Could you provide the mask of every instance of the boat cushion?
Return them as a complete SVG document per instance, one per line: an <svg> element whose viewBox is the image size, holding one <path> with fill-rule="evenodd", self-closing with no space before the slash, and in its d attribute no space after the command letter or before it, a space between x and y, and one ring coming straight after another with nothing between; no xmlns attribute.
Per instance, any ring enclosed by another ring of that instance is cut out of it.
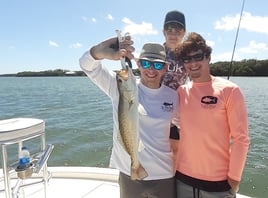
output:
<svg viewBox="0 0 268 198"><path fill-rule="evenodd" d="M30 118L11 118L13 119L0 120L0 143L2 144L14 141L19 141L29 137L44 133L45 129L45 123L44 121L40 119Z"/></svg>

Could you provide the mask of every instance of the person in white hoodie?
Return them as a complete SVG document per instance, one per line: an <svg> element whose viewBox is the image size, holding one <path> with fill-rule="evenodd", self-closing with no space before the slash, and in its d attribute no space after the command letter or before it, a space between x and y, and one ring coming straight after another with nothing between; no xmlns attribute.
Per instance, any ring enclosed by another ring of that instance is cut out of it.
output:
<svg viewBox="0 0 268 198"><path fill-rule="evenodd" d="M125 150L118 139L119 130L118 113L119 93L116 78L116 73L103 66L101 59L118 60L124 56L133 59L134 46L130 36L128 35L119 43L120 50L113 47L117 42L117 38L110 38L94 46L81 57L79 61L82 69L91 80L105 93L111 98L113 113L113 146L110 161L110 167L118 169L119 173L120 198L140 198L147 197L164 198L168 197L171 198L176 197L176 192L174 176L173 155L170 145L169 137L170 131L170 123L178 124L177 118L178 108L178 96L176 91L162 84L161 83L162 75L166 72L167 66L165 49L163 45L155 43L146 43L142 49L139 58L136 59L138 68L141 74L140 78L137 82L139 105L143 105L142 112L139 108L139 135L144 147L138 154L139 161L147 172L148 176L141 180L132 180L130 176L130 157Z"/></svg>

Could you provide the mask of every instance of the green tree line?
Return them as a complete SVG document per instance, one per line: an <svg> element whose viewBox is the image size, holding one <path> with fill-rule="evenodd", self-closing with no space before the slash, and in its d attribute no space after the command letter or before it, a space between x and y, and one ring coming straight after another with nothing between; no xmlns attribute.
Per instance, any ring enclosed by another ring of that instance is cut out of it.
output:
<svg viewBox="0 0 268 198"><path fill-rule="evenodd" d="M250 60L235 61L231 63L229 62L219 62L211 64L210 65L210 70L213 75L218 76L229 76L227 75L234 76L268 76L268 59L266 60L262 60L248 59Z"/></svg>
<svg viewBox="0 0 268 198"><path fill-rule="evenodd" d="M59 69L55 69L57 70L51 70L41 71L37 72L29 71L20 72L15 75L18 77L38 77L45 76L85 76L85 73L82 71L74 71Z"/></svg>

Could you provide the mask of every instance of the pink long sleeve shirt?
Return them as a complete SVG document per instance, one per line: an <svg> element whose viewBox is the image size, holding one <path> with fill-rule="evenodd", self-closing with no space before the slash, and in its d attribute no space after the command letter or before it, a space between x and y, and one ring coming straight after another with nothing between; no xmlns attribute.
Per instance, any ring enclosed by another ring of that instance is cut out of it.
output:
<svg viewBox="0 0 268 198"><path fill-rule="evenodd" d="M244 167L249 146L248 124L246 107L243 96L238 86L231 82L222 78L212 77L211 82L199 83L189 83L180 87L178 90L180 104L179 106L180 110L181 132L178 156L177 170L182 173L191 177L198 179L210 181L220 181L225 180L229 177L240 182L242 173Z"/></svg>

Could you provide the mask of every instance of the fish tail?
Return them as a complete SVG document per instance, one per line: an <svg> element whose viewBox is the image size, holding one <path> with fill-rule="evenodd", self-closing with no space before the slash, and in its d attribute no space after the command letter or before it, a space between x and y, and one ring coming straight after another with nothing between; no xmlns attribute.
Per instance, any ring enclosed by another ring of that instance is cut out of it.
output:
<svg viewBox="0 0 268 198"><path fill-rule="evenodd" d="M134 180L142 180L149 175L148 174L147 172L141 164L138 164L140 165L136 168L131 168L131 179Z"/></svg>

